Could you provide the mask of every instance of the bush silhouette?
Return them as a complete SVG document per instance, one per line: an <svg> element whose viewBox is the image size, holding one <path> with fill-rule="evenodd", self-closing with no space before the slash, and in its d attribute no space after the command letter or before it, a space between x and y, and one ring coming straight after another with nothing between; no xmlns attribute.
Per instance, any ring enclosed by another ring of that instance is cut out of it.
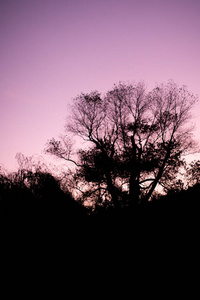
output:
<svg viewBox="0 0 200 300"><path fill-rule="evenodd" d="M69 192L62 191L58 180L54 178L51 174L39 172L33 173L24 171L20 179L19 172L11 178L1 175L0 180L0 196L1 216L12 220L33 219L38 219L43 220L43 219L63 221L69 219L86 216L86 209L80 204L73 199Z"/></svg>

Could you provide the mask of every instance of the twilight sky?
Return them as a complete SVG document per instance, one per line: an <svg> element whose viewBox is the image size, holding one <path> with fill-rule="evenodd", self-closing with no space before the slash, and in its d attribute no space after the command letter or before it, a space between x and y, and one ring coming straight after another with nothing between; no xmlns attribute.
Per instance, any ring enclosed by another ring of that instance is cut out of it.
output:
<svg viewBox="0 0 200 300"><path fill-rule="evenodd" d="M166 82L171 79L178 83L187 85L190 91L200 96L200 0L0 0L0 162L10 171L17 167L15 156L17 152L21 152L26 156L37 154L43 154L46 141L52 137L57 138L64 130L65 119L73 98L82 92L89 92L94 89L104 93L120 81L134 81L144 80L150 89L154 87L156 83ZM200 141L200 105L197 104L194 111L196 126L195 136Z"/></svg>

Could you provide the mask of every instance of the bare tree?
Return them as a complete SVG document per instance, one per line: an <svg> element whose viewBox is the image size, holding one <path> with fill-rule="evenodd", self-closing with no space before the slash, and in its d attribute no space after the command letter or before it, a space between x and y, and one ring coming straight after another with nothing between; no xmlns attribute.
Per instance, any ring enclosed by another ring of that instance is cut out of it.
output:
<svg viewBox="0 0 200 300"><path fill-rule="evenodd" d="M145 83L129 84L121 83L108 92L103 97L96 91L89 94L82 94L74 99L74 105L72 111L71 121L66 123L66 132L79 137L88 144L87 150L79 148L76 152L76 160L72 155L72 144L64 139L57 142L54 138L48 142L46 152L50 153L73 163L76 167L76 182L83 183L85 195L90 198L96 203L108 202L117 207L125 205L132 206L139 203L148 201L158 185L166 188L174 180L180 168L184 163L183 155L194 149L195 145L191 133L192 129L187 124L190 118L190 110L198 98L189 92L185 86L180 87L170 80L166 85L162 84L158 86L150 92L146 91Z"/></svg>

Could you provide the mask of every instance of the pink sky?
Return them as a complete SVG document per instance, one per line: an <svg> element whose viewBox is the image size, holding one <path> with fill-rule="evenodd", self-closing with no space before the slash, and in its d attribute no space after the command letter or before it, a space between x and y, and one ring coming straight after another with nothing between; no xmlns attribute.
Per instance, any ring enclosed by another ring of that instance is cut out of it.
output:
<svg viewBox="0 0 200 300"><path fill-rule="evenodd" d="M72 98L83 92L94 90L105 92L120 81L134 81L144 80L150 89L154 87L155 83L167 82L170 78L179 84L185 84L192 93L200 95L200 0L71 0L0 0L0 162L10 171L17 167L15 156L17 152L21 152L26 156L37 154L44 155L42 152L48 139L59 136L64 130L65 118L69 110L69 106L72 102ZM195 136L200 141L200 123L199 119L200 105L198 104L194 111L196 126Z"/></svg>

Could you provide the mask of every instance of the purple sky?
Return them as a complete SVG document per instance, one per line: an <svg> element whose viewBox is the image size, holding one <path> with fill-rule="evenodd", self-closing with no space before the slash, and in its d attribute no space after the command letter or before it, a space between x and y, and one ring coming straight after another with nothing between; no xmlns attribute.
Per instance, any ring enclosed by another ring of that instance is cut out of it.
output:
<svg viewBox="0 0 200 300"><path fill-rule="evenodd" d="M89 92L96 89L103 93L120 81L133 81L144 80L150 89L154 87L155 83L167 82L170 78L179 84L185 84L192 93L200 95L200 0L71 0L0 0L0 161L9 171L17 167L15 156L17 152L21 152L26 156L36 154L42 154L46 141L52 137L56 137L64 131L65 118L73 98L82 92ZM200 112L200 105L197 105L194 111L196 126L196 138L200 141L200 122L198 116Z"/></svg>

